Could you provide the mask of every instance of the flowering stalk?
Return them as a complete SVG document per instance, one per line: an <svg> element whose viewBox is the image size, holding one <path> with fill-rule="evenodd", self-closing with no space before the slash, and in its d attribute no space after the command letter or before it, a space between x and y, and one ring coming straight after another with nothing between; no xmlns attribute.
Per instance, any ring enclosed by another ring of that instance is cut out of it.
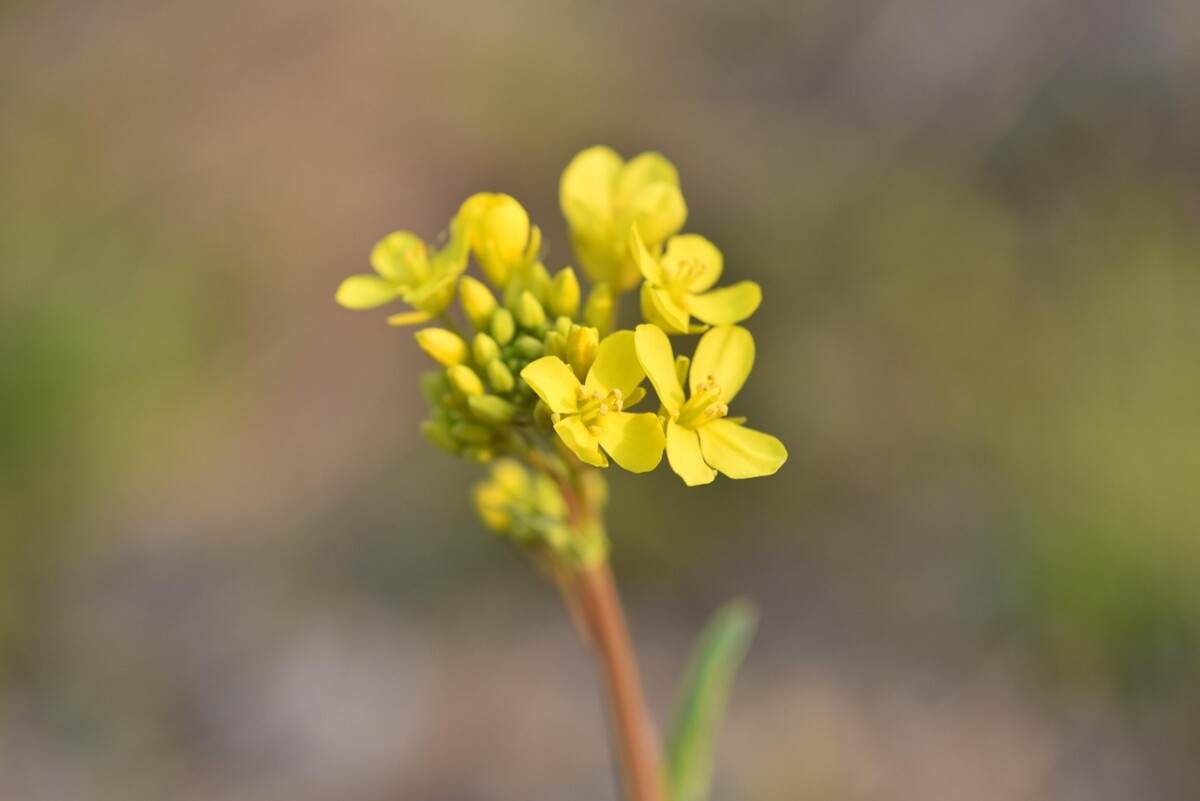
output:
<svg viewBox="0 0 1200 801"><path fill-rule="evenodd" d="M600 471L612 462L632 473L657 469L665 453L671 468L689 487L712 482L718 473L737 479L774 474L788 457L780 440L744 426L745 418L729 417L729 403L745 383L754 361L754 340L741 324L759 307L762 291L750 280L713 290L724 269L722 253L703 236L679 233L688 215L674 166L658 154L645 153L627 162L606 147L580 152L563 173L559 197L580 265L594 284L586 295L570 266L552 275L542 261L542 235L519 202L504 194L479 193L464 201L450 223L445 245L433 250L416 234L403 231L387 235L370 254L374 274L348 277L337 290L337 302L352 309L374 308L399 300L412 307L387 318L393 326L441 322L415 332L416 343L438 365L420 381L431 412L421 430L437 447L492 468L489 477L475 488L475 502L486 525L522 550L534 565L554 579L583 639L593 648L607 692L617 753L630 801L703 801L707 794L716 726L725 694L753 626L749 613L730 613L698 655L668 746L669 766L663 767L608 557L610 545L602 518L608 492ZM639 287L644 324L618 330L616 312L621 294ZM668 336L702 335L692 357L676 355ZM647 396L646 379L657 395L657 411L635 409ZM460 325L449 313L457 297L465 323ZM466 275L472 255L483 280Z"/></svg>

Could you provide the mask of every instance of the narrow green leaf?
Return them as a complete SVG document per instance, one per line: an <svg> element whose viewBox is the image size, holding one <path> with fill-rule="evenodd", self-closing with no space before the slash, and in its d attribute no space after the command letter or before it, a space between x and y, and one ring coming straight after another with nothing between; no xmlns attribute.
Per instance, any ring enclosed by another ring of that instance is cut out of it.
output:
<svg viewBox="0 0 1200 801"><path fill-rule="evenodd" d="M737 599L728 603L713 616L698 640L682 684L667 741L667 779L670 801L706 801L710 793L716 745L732 683L756 629L758 617L757 609L746 599Z"/></svg>

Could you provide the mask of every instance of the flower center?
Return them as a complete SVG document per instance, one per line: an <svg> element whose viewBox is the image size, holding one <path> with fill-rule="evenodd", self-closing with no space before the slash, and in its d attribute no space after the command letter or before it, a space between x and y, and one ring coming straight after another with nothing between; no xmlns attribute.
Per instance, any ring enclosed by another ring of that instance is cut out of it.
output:
<svg viewBox="0 0 1200 801"><path fill-rule="evenodd" d="M592 433L597 433L596 427L607 414L623 411L624 401L621 389L614 389L605 395L597 391L588 392L586 388L581 386L578 391L580 404L579 413L581 420Z"/></svg>
<svg viewBox="0 0 1200 801"><path fill-rule="evenodd" d="M694 429L699 428L711 420L726 416L728 412L728 405L719 402L721 389L715 376L709 375L705 381L697 385L692 395L672 417L677 423L687 428Z"/></svg>
<svg viewBox="0 0 1200 801"><path fill-rule="evenodd" d="M685 297L694 281L709 269L709 265L705 262L698 259L689 259L677 262L672 270L664 269L665 286L671 298L677 303L685 306Z"/></svg>

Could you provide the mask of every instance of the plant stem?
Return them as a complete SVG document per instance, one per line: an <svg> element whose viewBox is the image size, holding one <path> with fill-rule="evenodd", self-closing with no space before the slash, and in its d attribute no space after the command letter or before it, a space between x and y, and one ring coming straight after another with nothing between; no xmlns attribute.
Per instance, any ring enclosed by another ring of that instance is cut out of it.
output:
<svg viewBox="0 0 1200 801"><path fill-rule="evenodd" d="M583 568L574 573L570 581L562 586L568 607L577 610L576 621L587 629L580 633L592 647L600 666L609 704L614 737L627 795L630 801L662 801L662 782L658 746L644 698L636 662L619 596L607 558L601 563Z"/></svg>

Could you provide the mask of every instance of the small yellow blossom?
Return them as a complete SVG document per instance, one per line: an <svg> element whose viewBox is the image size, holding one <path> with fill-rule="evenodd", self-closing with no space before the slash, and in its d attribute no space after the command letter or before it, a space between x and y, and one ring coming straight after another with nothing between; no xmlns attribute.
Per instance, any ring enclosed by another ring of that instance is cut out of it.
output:
<svg viewBox="0 0 1200 801"><path fill-rule="evenodd" d="M625 405L632 405L646 395L640 385L646 375L636 357L633 331L620 331L601 341L585 380L581 383L567 363L555 356L547 356L530 363L521 372L522 377L551 410L554 429L565 444L585 463L605 468L609 462L601 448L626 470L637 473L652 471L661 461L665 440L661 423L654 413L632 413L624 411Z"/></svg>
<svg viewBox="0 0 1200 801"><path fill-rule="evenodd" d="M665 253L660 258L652 254L635 227L631 237L632 252L645 281L642 286L641 305L645 320L672 334L696 333L704 328L690 326L690 316L710 325L727 325L743 321L752 315L761 303L762 295L758 283L743 281L727 287L711 289L722 274L723 260L721 252L706 238L693 234L677 235L667 240Z"/></svg>
<svg viewBox="0 0 1200 801"><path fill-rule="evenodd" d="M510 195L493 193L477 193L463 202L458 214L466 230L470 245L486 277L497 287L506 287L512 278L523 274L536 259L541 246L541 232L537 226L531 226L528 214L521 204Z"/></svg>
<svg viewBox="0 0 1200 801"><path fill-rule="evenodd" d="M718 471L735 480L774 474L787 459L786 449L777 438L742 426L743 421L728 418L728 406L748 378L754 359L754 341L748 330L738 326L720 326L709 330L700 340L691 363L689 382L689 397L685 398L670 341L664 332L655 325L644 324L637 327L635 335L637 357L655 389L665 414L666 450L670 467L690 486L711 483Z"/></svg>
<svg viewBox="0 0 1200 801"><path fill-rule="evenodd" d="M572 241L582 267L594 281L608 283L618 292L628 291L638 284L640 274L630 252L629 237L634 227L639 228L649 247L657 248L670 236L682 228L687 216L687 208L679 186L678 172L660 153L643 153L626 162L611 148L596 145L579 153L564 170L560 184L560 206L569 225Z"/></svg>
<svg viewBox="0 0 1200 801"><path fill-rule="evenodd" d="M369 258L376 275L355 275L344 280L337 291L336 299L339 304L349 309L371 309L400 299L414 307L414 311L393 315L387 319L390 324L403 325L424 322L443 312L452 301L458 276L465 270L468 256L466 232L457 218L451 222L449 241L442 249L430 252L424 240L411 232L401 231L390 234L375 245Z"/></svg>

